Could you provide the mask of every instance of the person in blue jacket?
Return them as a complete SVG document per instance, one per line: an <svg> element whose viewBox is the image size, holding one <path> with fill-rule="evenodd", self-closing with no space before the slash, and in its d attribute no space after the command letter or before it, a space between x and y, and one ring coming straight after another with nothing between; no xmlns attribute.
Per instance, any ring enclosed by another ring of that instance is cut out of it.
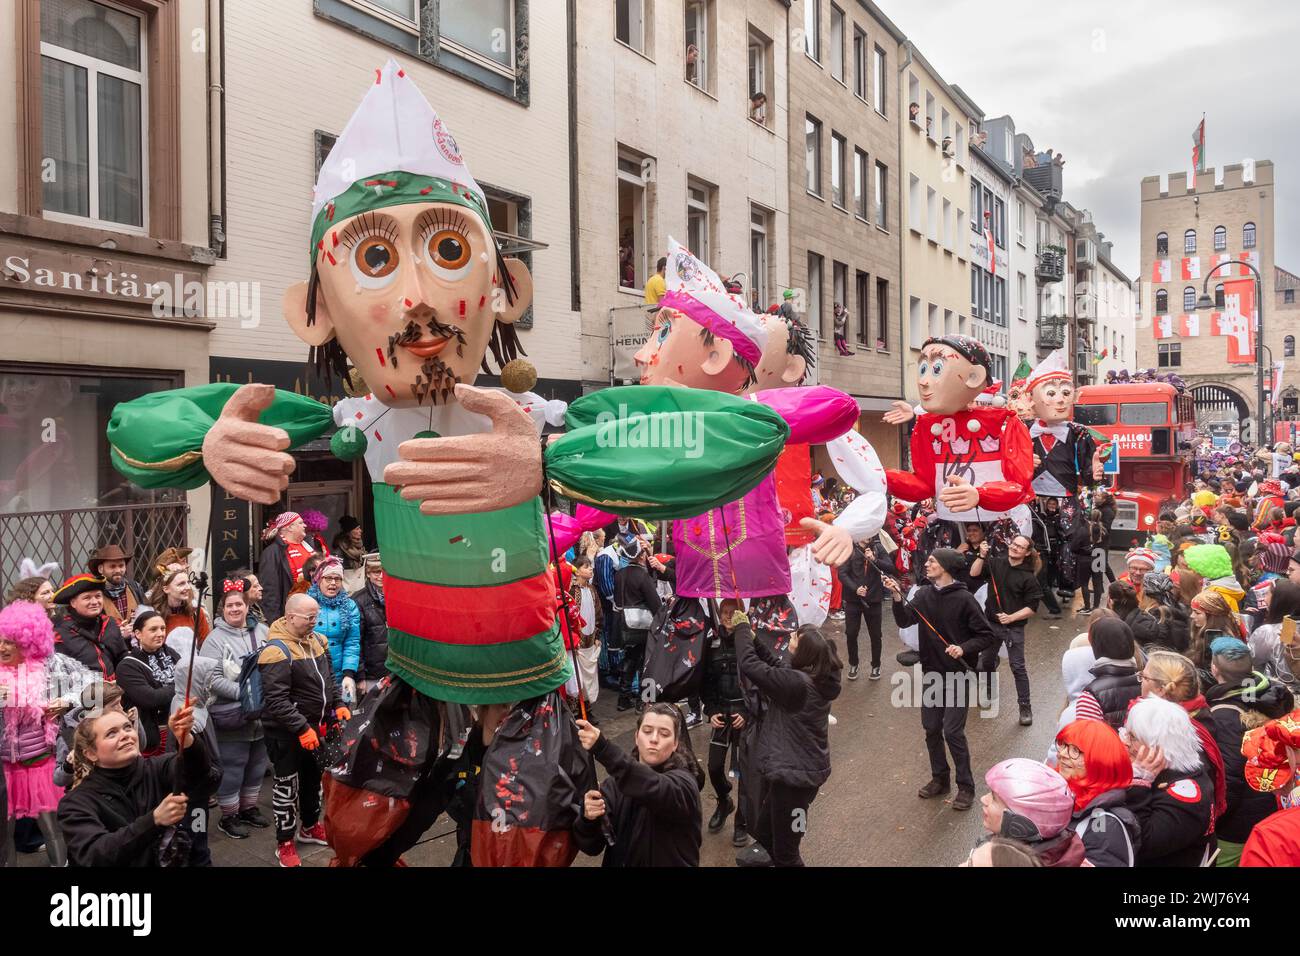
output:
<svg viewBox="0 0 1300 956"><path fill-rule="evenodd" d="M319 564L312 575L312 585L307 593L320 605L319 617L315 630L328 639L332 669L341 691L344 702L349 705L356 702L356 677L360 664L360 612L355 602L346 592L344 586L342 561L336 557L328 557Z"/></svg>

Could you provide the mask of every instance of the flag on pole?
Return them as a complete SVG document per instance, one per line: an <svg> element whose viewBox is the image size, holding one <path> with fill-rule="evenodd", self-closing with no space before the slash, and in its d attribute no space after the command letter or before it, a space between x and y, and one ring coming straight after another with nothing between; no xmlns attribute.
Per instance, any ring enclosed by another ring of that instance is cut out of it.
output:
<svg viewBox="0 0 1300 956"><path fill-rule="evenodd" d="M1205 171L1205 119L1204 114L1201 121L1193 134L1192 167L1190 181L1194 190L1196 182L1196 174Z"/></svg>
<svg viewBox="0 0 1300 956"><path fill-rule="evenodd" d="M1283 372L1284 372L1284 362L1279 360L1274 362L1272 373L1271 392L1271 402L1276 408L1281 393Z"/></svg>
<svg viewBox="0 0 1300 956"><path fill-rule="evenodd" d="M1255 283L1253 278L1246 280L1235 280L1225 283L1225 308L1221 320L1222 334L1228 338L1227 359L1228 364L1254 364L1256 360L1254 327L1255 305Z"/></svg>

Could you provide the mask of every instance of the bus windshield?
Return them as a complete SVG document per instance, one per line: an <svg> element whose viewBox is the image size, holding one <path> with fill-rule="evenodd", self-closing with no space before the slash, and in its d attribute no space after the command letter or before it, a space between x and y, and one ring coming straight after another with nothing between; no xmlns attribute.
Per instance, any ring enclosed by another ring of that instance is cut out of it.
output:
<svg viewBox="0 0 1300 956"><path fill-rule="evenodd" d="M1170 409L1168 404L1160 402L1145 402L1143 403L1126 403L1121 406L1120 411L1121 423L1128 425L1159 425L1168 424Z"/></svg>
<svg viewBox="0 0 1300 956"><path fill-rule="evenodd" d="M1116 424L1117 420L1116 414L1117 410L1115 404L1077 404L1074 411L1074 420L1079 424L1087 426L1108 426Z"/></svg>

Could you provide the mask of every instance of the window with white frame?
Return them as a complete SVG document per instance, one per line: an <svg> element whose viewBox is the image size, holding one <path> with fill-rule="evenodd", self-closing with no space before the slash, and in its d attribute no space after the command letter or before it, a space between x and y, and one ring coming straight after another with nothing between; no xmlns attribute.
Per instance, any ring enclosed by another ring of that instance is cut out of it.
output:
<svg viewBox="0 0 1300 956"><path fill-rule="evenodd" d="M831 195L832 203L841 208L845 208L845 169L846 139L839 134L832 132L831 174L832 186Z"/></svg>
<svg viewBox="0 0 1300 956"><path fill-rule="evenodd" d="M647 5L651 0L615 0L615 13L616 39L642 53L646 52L646 41Z"/></svg>
<svg viewBox="0 0 1300 956"><path fill-rule="evenodd" d="M1183 308L1185 312L1191 312L1195 310L1197 300L1197 296L1194 288L1190 286L1184 288Z"/></svg>
<svg viewBox="0 0 1300 956"><path fill-rule="evenodd" d="M918 127L921 125L920 110L920 103L921 97L919 81L914 74L909 73L908 86L909 94L908 117L910 122Z"/></svg>
<svg viewBox="0 0 1300 956"><path fill-rule="evenodd" d="M977 234L982 234L981 198L982 187L978 180L971 176L970 181L970 229Z"/></svg>
<svg viewBox="0 0 1300 956"><path fill-rule="evenodd" d="M957 320L954 317L953 311L949 309L943 309L943 335L950 335L958 332Z"/></svg>
<svg viewBox="0 0 1300 956"><path fill-rule="evenodd" d="M1246 249L1253 249L1256 245L1256 225L1252 222L1248 222L1243 227L1243 247Z"/></svg>
<svg viewBox="0 0 1300 956"><path fill-rule="evenodd" d="M915 297L909 297L908 336L911 348L919 349L925 337L922 326L922 305L919 299Z"/></svg>
<svg viewBox="0 0 1300 956"><path fill-rule="evenodd" d="M1025 307L1025 303L1027 299L1027 279L1026 275L1022 273L1017 273L1017 315L1019 319L1026 320Z"/></svg>
<svg viewBox="0 0 1300 956"><path fill-rule="evenodd" d="M942 325L942 316L940 308L936 305L932 303L928 305L928 323L929 337L936 338L941 337L944 333Z"/></svg>
<svg viewBox="0 0 1300 956"><path fill-rule="evenodd" d="M971 283L971 314L977 317L980 313L980 298L981 286L980 273L978 267L972 267L970 271Z"/></svg>
<svg viewBox="0 0 1300 956"><path fill-rule="evenodd" d="M706 264L711 264L711 225L712 221L711 214L715 199L716 191L715 187L695 179L687 179L687 224L688 246L698 259Z"/></svg>
<svg viewBox="0 0 1300 956"><path fill-rule="evenodd" d="M848 302L847 297L847 266L839 262L833 262L833 307L837 305L847 309ZM834 307L831 316L831 333L833 336L834 314Z"/></svg>
<svg viewBox="0 0 1300 956"><path fill-rule="evenodd" d="M751 207L750 250L751 308L758 313L766 311L770 295L769 272L769 241L773 231L773 216L771 211L755 205Z"/></svg>
<svg viewBox="0 0 1300 956"><path fill-rule="evenodd" d="M1006 207L1004 201L999 198L995 198L994 203L994 218L993 216L995 242L998 247L1003 249L1007 249L1006 234Z"/></svg>
<svg viewBox="0 0 1300 956"><path fill-rule="evenodd" d="M771 128L774 112L769 95L773 85L773 44L771 39L750 27L748 41L749 118L763 126Z"/></svg>
<svg viewBox="0 0 1300 956"><path fill-rule="evenodd" d="M804 10L805 18L804 27L805 53L815 61L820 61L821 57L820 44L820 0L804 0Z"/></svg>
<svg viewBox="0 0 1300 956"><path fill-rule="evenodd" d="M805 125L805 141L806 190L817 196L821 196L821 167L820 148L821 122L810 115L806 114Z"/></svg>
<svg viewBox="0 0 1300 956"><path fill-rule="evenodd" d="M629 151L620 151L617 166L618 208L618 284L621 289L641 290L649 277L648 208L646 183L642 174L644 158Z"/></svg>
<svg viewBox="0 0 1300 956"><path fill-rule="evenodd" d="M1225 251L1227 247L1227 228L1221 225L1215 228L1213 234L1213 240L1214 250L1217 252Z"/></svg>
<svg viewBox="0 0 1300 956"><path fill-rule="evenodd" d="M809 251L808 258L808 298L807 311L805 315L805 326L821 335L822 329L822 285L823 257Z"/></svg>
<svg viewBox="0 0 1300 956"><path fill-rule="evenodd" d="M855 148L854 155L854 210L856 215L863 220L868 220L869 161L867 154L861 150Z"/></svg>
<svg viewBox="0 0 1300 956"><path fill-rule="evenodd" d="M931 242L939 243L939 217L938 194L933 188L927 187L926 213L927 235Z"/></svg>
<svg viewBox="0 0 1300 956"><path fill-rule="evenodd" d="M867 35L855 25L853 35L854 94L863 100L867 99L868 82L867 78L868 62Z"/></svg>
<svg viewBox="0 0 1300 956"><path fill-rule="evenodd" d="M888 171L885 165L878 161L875 164L874 201L875 224L884 231L888 228L887 213L887 191Z"/></svg>
<svg viewBox="0 0 1300 956"><path fill-rule="evenodd" d="M514 0L475 0L475 2L441 3L438 9L439 44L476 63L503 74L514 76L515 58Z"/></svg>
<svg viewBox="0 0 1300 956"><path fill-rule="evenodd" d="M1016 227L1017 241L1020 245L1024 245L1025 237L1025 206L1023 200L1017 199L1016 204Z"/></svg>
<svg viewBox="0 0 1300 956"><path fill-rule="evenodd" d="M869 308L871 293L870 274L857 270L855 278L855 302L856 316L855 341L862 346L867 346L870 327Z"/></svg>
<svg viewBox="0 0 1300 956"><path fill-rule="evenodd" d="M1190 229L1185 231L1185 254L1194 254L1197 250L1197 235L1195 229Z"/></svg>
<svg viewBox="0 0 1300 956"><path fill-rule="evenodd" d="M139 232L147 229L147 94L145 22L139 15L92 0L68 0L41 4L41 63L42 67L43 205L46 218L82 221Z"/></svg>
<svg viewBox="0 0 1300 956"><path fill-rule="evenodd" d="M887 89L888 83L886 54L880 46L876 45L873 50L873 108L882 115L887 115Z"/></svg>
<svg viewBox="0 0 1300 956"><path fill-rule="evenodd" d="M713 92L712 74L714 16L714 0L685 0L685 79L704 92Z"/></svg>
<svg viewBox="0 0 1300 956"><path fill-rule="evenodd" d="M828 40L829 46L829 65L832 78L840 82L844 82L844 67L845 13L832 3L830 10L830 19Z"/></svg>

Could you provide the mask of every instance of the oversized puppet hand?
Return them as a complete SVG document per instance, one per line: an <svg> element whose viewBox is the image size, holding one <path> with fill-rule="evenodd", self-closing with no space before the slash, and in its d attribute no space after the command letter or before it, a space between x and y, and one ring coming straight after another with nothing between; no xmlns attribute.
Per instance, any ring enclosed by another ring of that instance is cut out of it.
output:
<svg viewBox="0 0 1300 956"><path fill-rule="evenodd" d="M401 496L407 500L419 500L422 514L437 515L496 510L518 505L537 495L542 485L541 448L535 423L507 394L458 383L454 391L464 410L490 417L493 426L490 432L456 437L411 439L398 446L402 460L386 466L383 481L401 489Z"/></svg>
<svg viewBox="0 0 1300 956"><path fill-rule="evenodd" d="M290 438L284 429L258 423L259 415L271 405L275 397L275 389L269 385L250 383L242 386L231 395L215 424L204 437L202 448L203 463L215 483L237 498L265 505L273 505L287 488L289 475L294 469L294 459L284 451L290 446Z"/></svg>
<svg viewBox="0 0 1300 956"><path fill-rule="evenodd" d="M952 511L959 512L971 510L979 504L979 491L965 476L950 475L947 480L947 486L939 492L939 500Z"/></svg>
<svg viewBox="0 0 1300 956"><path fill-rule="evenodd" d="M813 557L822 564L838 566L848 560L852 553L853 541L850 533L846 530L813 518L803 518L800 523L801 527L818 535L812 546Z"/></svg>
<svg viewBox="0 0 1300 956"><path fill-rule="evenodd" d="M905 425L914 418L914 412L911 404L902 400L895 400L890 410L883 415L883 421L888 424L895 425Z"/></svg>

